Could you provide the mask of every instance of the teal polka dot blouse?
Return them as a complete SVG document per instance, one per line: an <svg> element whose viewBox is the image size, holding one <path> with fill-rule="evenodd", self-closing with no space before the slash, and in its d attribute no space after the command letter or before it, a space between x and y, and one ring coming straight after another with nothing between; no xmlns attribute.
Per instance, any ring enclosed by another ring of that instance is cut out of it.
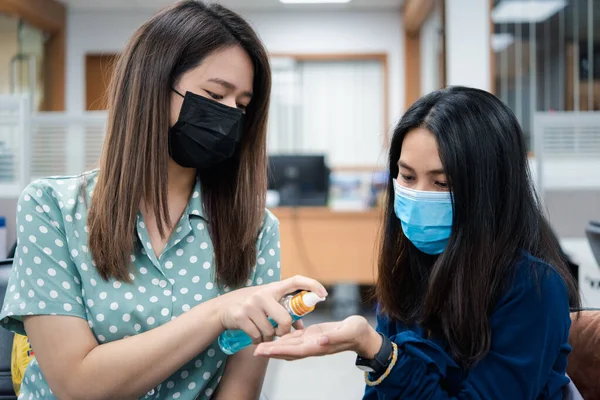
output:
<svg viewBox="0 0 600 400"><path fill-rule="evenodd" d="M47 178L32 183L25 189L18 202L17 212L18 246L10 280L0 317L2 326L17 333L25 334L22 321L23 315L55 315L72 316L85 319L100 344L106 343L145 332L173 320L196 305L222 294L215 281L214 253L201 202L200 186L198 181L186 209L159 258L155 257L141 212L137 219L137 234L140 245L131 255L134 271L130 274L131 284L113 280L106 282L97 273L88 247L87 208L97 180L98 170L77 176ZM216 342L164 382L148 392L142 399L210 399L222 376L227 358ZM280 250L278 220L267 210L257 242L257 261L247 282L248 286L265 284L280 279ZM35 358L28 367L21 388L20 399L54 399L53 395Z"/></svg>

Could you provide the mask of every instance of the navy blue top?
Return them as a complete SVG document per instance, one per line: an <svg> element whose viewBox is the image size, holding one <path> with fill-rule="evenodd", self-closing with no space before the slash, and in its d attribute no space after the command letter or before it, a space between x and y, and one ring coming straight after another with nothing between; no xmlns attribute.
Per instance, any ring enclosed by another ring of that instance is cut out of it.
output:
<svg viewBox="0 0 600 400"><path fill-rule="evenodd" d="M571 321L567 290L563 280L551 265L526 254L518 263L514 281L498 302L491 317L492 341L490 351L482 360L469 370L460 369L447 352L448 346L444 339L425 339L425 330L418 326L410 327L379 314L377 330L388 337L398 345L398 359L389 376L379 386L367 387L363 400L388 399L520 399L562 399L562 389L570 381L565 375L568 355L571 350L568 339Z"/></svg>

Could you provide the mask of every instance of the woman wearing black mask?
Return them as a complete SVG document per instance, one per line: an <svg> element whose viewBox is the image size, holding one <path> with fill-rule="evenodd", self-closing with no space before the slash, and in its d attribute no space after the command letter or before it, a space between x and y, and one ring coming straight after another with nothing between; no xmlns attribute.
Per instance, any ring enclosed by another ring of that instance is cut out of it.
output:
<svg viewBox="0 0 600 400"><path fill-rule="evenodd" d="M110 90L108 129L99 169L74 177L49 178L32 183L21 196L18 207L19 236L14 268L1 316L3 327L28 335L36 356L28 366L20 392L26 398L111 399L121 398L190 399L210 398L251 399L258 397L266 367L264 360L254 358L251 347L228 358L215 343L219 334L228 329L243 329L256 343L291 331L291 318L278 301L286 294L303 288L325 296L325 289L316 281L300 277L280 282L278 221L264 209L266 186L266 125L271 76L266 52L256 35L244 20L224 7L188 0L160 12L137 31L118 60ZM279 324L275 330L267 318L267 314Z"/></svg>
<svg viewBox="0 0 600 400"><path fill-rule="evenodd" d="M565 373L570 348L568 342L570 322L569 305L579 308L579 293L533 191L522 132L512 112L494 96L481 90L457 87L430 93L411 106L395 129L390 148L388 193L376 291L379 304L377 332L363 317L353 316L343 322L320 324L257 347L256 354L275 358L294 359L351 350L358 354L356 365L366 373L367 388L364 399L561 399L564 387L569 381Z"/></svg>

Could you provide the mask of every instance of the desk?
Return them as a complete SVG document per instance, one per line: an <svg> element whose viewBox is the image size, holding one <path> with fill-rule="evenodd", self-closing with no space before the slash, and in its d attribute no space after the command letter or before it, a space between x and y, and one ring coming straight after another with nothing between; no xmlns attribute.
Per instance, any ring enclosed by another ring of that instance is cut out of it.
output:
<svg viewBox="0 0 600 400"><path fill-rule="evenodd" d="M382 223L382 212L378 210L350 212L316 208L278 208L271 210L280 221L282 272L282 278L298 275L304 275L318 280L325 285L345 283L373 284L376 274L376 265L379 235Z"/></svg>

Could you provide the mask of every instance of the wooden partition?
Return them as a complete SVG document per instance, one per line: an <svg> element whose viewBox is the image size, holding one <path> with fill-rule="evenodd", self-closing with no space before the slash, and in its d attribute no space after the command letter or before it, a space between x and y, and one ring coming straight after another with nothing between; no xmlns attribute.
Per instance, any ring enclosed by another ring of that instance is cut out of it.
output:
<svg viewBox="0 0 600 400"><path fill-rule="evenodd" d="M343 283L373 284L375 279L379 235L382 219L381 211L340 212L325 208L278 208L271 211L280 219L282 270L282 277L302 275L314 278L327 285Z"/></svg>
<svg viewBox="0 0 600 400"><path fill-rule="evenodd" d="M111 81L118 54L86 54L85 63L86 111L107 110L107 105L106 98L109 85Z"/></svg>
<svg viewBox="0 0 600 400"><path fill-rule="evenodd" d="M417 100L421 95L421 57L420 48L421 44L420 31L424 23L435 6L435 0L406 0L403 6L402 20L404 37L405 69L405 78L404 82L405 92L405 103L407 108Z"/></svg>
<svg viewBox="0 0 600 400"><path fill-rule="evenodd" d="M41 105L41 111L65 111L66 49L66 8L63 3L56 0L0 0L0 12L21 19L46 33L48 38L44 45L44 64L42 68L44 83L43 101Z"/></svg>

